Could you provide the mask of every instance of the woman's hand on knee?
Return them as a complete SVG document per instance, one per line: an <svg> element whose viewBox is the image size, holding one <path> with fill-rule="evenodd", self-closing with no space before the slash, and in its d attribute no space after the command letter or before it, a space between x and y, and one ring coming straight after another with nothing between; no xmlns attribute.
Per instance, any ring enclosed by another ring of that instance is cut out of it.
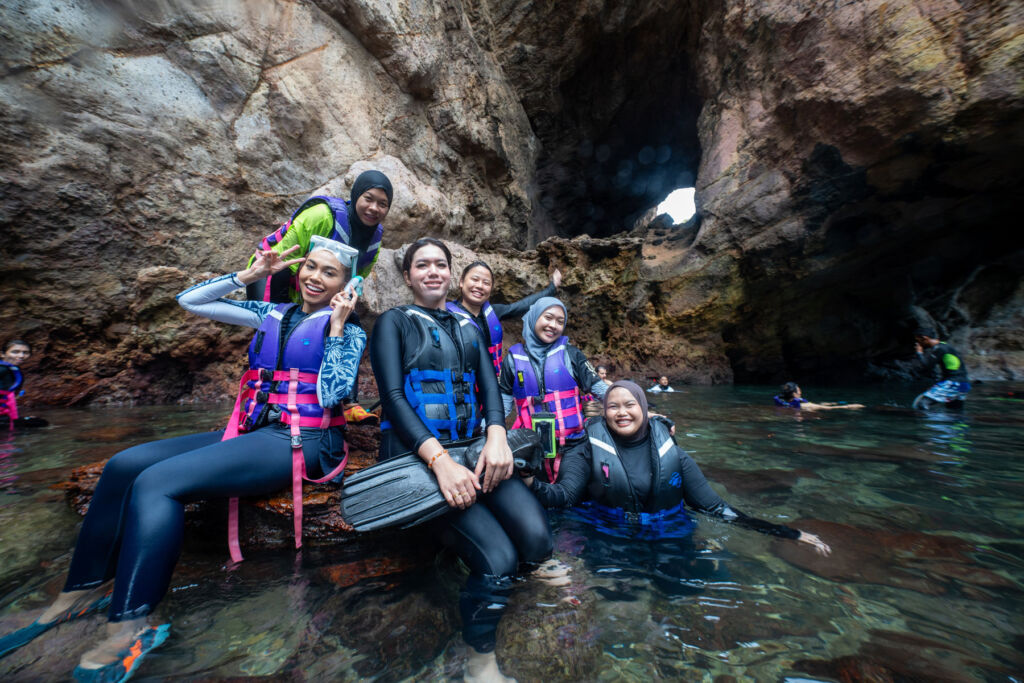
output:
<svg viewBox="0 0 1024 683"><path fill-rule="evenodd" d="M514 470L514 465L512 453L507 441L506 432L502 426L489 426L487 432L487 438L476 467L475 473L478 478L482 475L484 493L491 491L503 481L511 476Z"/></svg>

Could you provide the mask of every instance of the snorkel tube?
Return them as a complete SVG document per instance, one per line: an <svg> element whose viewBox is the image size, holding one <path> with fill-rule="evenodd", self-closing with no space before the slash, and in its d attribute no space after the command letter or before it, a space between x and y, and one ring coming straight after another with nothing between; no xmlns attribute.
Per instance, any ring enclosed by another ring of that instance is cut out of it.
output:
<svg viewBox="0 0 1024 683"><path fill-rule="evenodd" d="M362 284L364 280L363 276L356 275L350 279L348 283L344 286L344 291L349 292L354 292L361 297L363 293Z"/></svg>

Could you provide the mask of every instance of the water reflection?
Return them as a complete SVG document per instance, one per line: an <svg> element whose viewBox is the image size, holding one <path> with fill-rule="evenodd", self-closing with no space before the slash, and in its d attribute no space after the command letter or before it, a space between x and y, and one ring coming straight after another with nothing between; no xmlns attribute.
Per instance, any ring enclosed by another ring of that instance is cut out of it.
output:
<svg viewBox="0 0 1024 683"><path fill-rule="evenodd" d="M825 560L793 544L697 515L694 533L671 542L643 542L604 535L578 516L555 514L556 556L571 569L563 586L527 579L518 586L498 635L503 669L523 680L671 679L806 680L1008 680L1024 667L1019 645L1024 604L1024 514L1024 461L1018 457L1024 426L1024 404L997 400L1003 389L980 384L962 412L923 414L891 408L797 416L770 406L773 387L687 387L685 393L657 397L658 407L676 420L678 437L730 504L753 515L817 532L834 547L833 557ZM186 552L157 615L173 624L169 643L147 660L141 676L218 680L240 677L424 680L460 675L465 655L454 608L462 575L446 554L414 574L385 575L373 564L333 550L255 553L232 571L220 552ZM0 438L0 633L23 624L59 589L79 520L51 487L72 467L102 459L131 444L218 426L227 407L165 408L43 412L51 427ZM49 681L65 677L102 621L94 619L62 626L0 663L0 678ZM850 400L874 406L909 405L915 387L882 390L858 388L814 392L823 400Z"/></svg>

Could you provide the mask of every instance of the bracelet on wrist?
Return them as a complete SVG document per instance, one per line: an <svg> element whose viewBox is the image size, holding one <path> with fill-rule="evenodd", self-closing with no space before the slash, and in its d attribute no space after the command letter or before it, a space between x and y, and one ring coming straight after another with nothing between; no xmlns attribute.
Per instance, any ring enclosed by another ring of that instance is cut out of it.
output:
<svg viewBox="0 0 1024 683"><path fill-rule="evenodd" d="M448 451L446 449L442 449L431 458L428 462L428 468L432 470L434 464L441 456L448 455Z"/></svg>

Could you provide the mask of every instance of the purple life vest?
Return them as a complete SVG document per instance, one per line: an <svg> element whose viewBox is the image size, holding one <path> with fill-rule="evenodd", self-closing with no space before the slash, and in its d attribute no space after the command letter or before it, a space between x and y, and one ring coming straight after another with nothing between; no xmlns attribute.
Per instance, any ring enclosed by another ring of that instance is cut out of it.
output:
<svg viewBox="0 0 1024 683"><path fill-rule="evenodd" d="M245 386L247 394L239 419L239 430L246 431L252 429L271 405L282 406L282 422L291 423L292 416L286 408L289 402L289 394L280 392L283 385L287 391L286 371L296 369L298 373L295 401L299 417L299 426L323 427L344 425L344 416L340 406L326 411L319 403L317 395L317 379L324 356L324 343L330 324L331 308L325 308L307 316L296 324L282 344L281 333L283 317L297 304L280 304L265 318L249 346L249 369Z"/></svg>
<svg viewBox="0 0 1024 683"><path fill-rule="evenodd" d="M481 307L490 332L491 345L488 350L495 368L496 375L500 376L502 353L502 346L503 330L499 319L488 301ZM446 302L446 308L450 313L470 321L476 328L481 329L473 316L456 302Z"/></svg>
<svg viewBox="0 0 1024 683"><path fill-rule="evenodd" d="M281 241L287 232L295 218L302 212L317 203L326 203L331 210L334 218L334 229L329 237L347 245L351 243L352 231L348 218L348 208L349 202L339 198L327 196L314 196L305 201L292 215L289 220L274 232L264 238L260 244L260 249L268 250ZM370 243L365 252L361 254L357 262L356 274L366 277L378 257L382 242L383 224L378 224Z"/></svg>
<svg viewBox="0 0 1024 683"><path fill-rule="evenodd" d="M540 397L538 402L543 403L545 411L556 414L556 435L562 445L567 437L574 437L583 432L584 419L578 384L568 368L567 357L568 338L563 336L553 344L544 361L544 395L540 396L540 387L531 362L522 344L517 344L509 349L513 363L514 375L512 388L519 415L513 428L532 428L532 414L536 411L534 405L535 397Z"/></svg>

